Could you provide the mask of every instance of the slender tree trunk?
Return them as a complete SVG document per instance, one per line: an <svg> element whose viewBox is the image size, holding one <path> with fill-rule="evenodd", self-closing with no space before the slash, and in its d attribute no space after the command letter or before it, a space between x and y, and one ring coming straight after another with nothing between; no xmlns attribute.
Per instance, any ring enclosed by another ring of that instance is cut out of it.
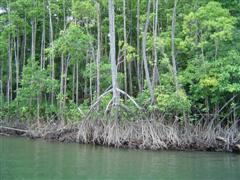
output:
<svg viewBox="0 0 240 180"><path fill-rule="evenodd" d="M45 21L45 1L43 2L43 6L44 16L42 22L42 32L41 47L41 52L40 59L41 69L44 69L45 67L45 51L44 53L45 49L46 34Z"/></svg>
<svg viewBox="0 0 240 180"><path fill-rule="evenodd" d="M60 85L60 93L63 99L60 100L60 110L61 114L64 108L63 105L64 98L65 100L64 93L64 75L65 77L64 68L64 56L62 52L61 57L61 70Z"/></svg>
<svg viewBox="0 0 240 180"><path fill-rule="evenodd" d="M171 39L171 47L172 61L172 65L173 77L175 85L176 91L178 88L177 72L176 60L175 47L175 36L176 20L176 15L177 1L179 0L174 0L174 4L172 18L172 24Z"/></svg>
<svg viewBox="0 0 240 180"><path fill-rule="evenodd" d="M158 76L159 76L157 64L158 59L157 50L157 37L158 21L158 0L156 0L155 5L155 11L154 24L154 28L153 32L154 40L153 46L154 54L154 61L153 76L153 88L154 90L155 86L157 86L158 82Z"/></svg>
<svg viewBox="0 0 240 180"><path fill-rule="evenodd" d="M32 39L31 46L31 56L32 60L35 60L36 42L36 30L37 26L36 17L32 17L31 22L32 36L31 41ZM36 7L35 0L32 0L33 8L34 8Z"/></svg>
<svg viewBox="0 0 240 180"><path fill-rule="evenodd" d="M151 102L154 102L154 93L150 78L148 66L146 53L146 49L147 33L148 27L149 25L150 11L151 0L148 0L147 15L144 29L142 41L142 54L144 66L146 79L147 84L148 88L151 98Z"/></svg>
<svg viewBox="0 0 240 180"><path fill-rule="evenodd" d="M137 0L137 53L138 57L137 62L137 79L139 92L143 91L142 90L142 86L141 79L142 79L141 72L141 68L140 63L141 65L140 60L141 62L140 49L140 0Z"/></svg>
<svg viewBox="0 0 240 180"><path fill-rule="evenodd" d="M7 100L8 104L10 103L12 95L12 52L11 43L12 39L11 41L11 36L9 32L8 39L8 70L7 85Z"/></svg>
<svg viewBox="0 0 240 180"><path fill-rule="evenodd" d="M60 85L60 94L63 95L63 91L65 90L63 90L64 82L64 56L62 52L61 57L61 70Z"/></svg>
<svg viewBox="0 0 240 180"><path fill-rule="evenodd" d="M79 102L78 104L79 98L79 63L77 60L76 65L76 103L78 107Z"/></svg>
<svg viewBox="0 0 240 180"><path fill-rule="evenodd" d="M65 58L63 52L61 55L61 66L60 81L60 94L62 98L60 101L60 112L61 120L63 120L63 112L65 108L65 93L64 89L65 77L66 76L65 73ZM63 2L63 13L64 23L63 28L65 32L66 26L66 20L65 5L65 0Z"/></svg>
<svg viewBox="0 0 240 180"><path fill-rule="evenodd" d="M49 39L50 47L53 48L53 25L52 20L51 5L50 0L48 0L48 5L49 21ZM53 81L55 77L55 71L54 64L55 66L54 60L54 56L52 53L50 56L50 61L51 73L51 77ZM51 97L51 102L53 105L54 97L54 91L52 88Z"/></svg>
<svg viewBox="0 0 240 180"><path fill-rule="evenodd" d="M93 88L92 87L93 81L92 76L93 78L92 73L92 64L94 61L95 58L96 60L95 54L95 50L93 44L91 48L92 56L91 55L92 58L90 60L90 84L89 82L90 90L90 103L92 106L93 98Z"/></svg>
<svg viewBox="0 0 240 180"><path fill-rule="evenodd" d="M97 30L97 48L96 65L97 76L96 83L96 98L98 99L100 95L100 66L101 50L101 19L100 4L97 2ZM97 110L99 110L99 102L97 105Z"/></svg>
<svg viewBox="0 0 240 180"><path fill-rule="evenodd" d="M11 40L12 42L11 38L11 34L9 31L8 36L8 69L7 84L7 101L9 106L10 100L11 102L12 92L12 53ZM11 9L10 8L9 4L7 4L8 8L8 21L9 25L11 23L10 14Z"/></svg>
<svg viewBox="0 0 240 180"><path fill-rule="evenodd" d="M32 36L31 40L32 38L31 47L31 56L34 61L35 59L35 53L36 39L36 18L34 17L31 22L32 30Z"/></svg>
<svg viewBox="0 0 240 180"><path fill-rule="evenodd" d="M66 97L67 93L66 95L67 91L66 93L67 89L67 83L68 69L70 59L70 55L68 53L68 56L66 60L65 59L65 63L64 78L64 92L63 93ZM65 96L63 102L63 107L65 107Z"/></svg>
<svg viewBox="0 0 240 180"><path fill-rule="evenodd" d="M24 43L23 48L23 67L25 65L26 59L26 53L27 39L27 30L26 26L27 22L26 17L26 13L25 11L24 22L24 36L23 45Z"/></svg>
<svg viewBox="0 0 240 180"><path fill-rule="evenodd" d="M110 44L110 51L111 69L112 79L113 97L113 107L116 107L116 109L119 105L119 93L117 89L118 89L117 76L116 58L116 53L115 44L116 46L115 39L115 19L114 0L108 0L108 4L109 20L109 26Z"/></svg>
<svg viewBox="0 0 240 180"><path fill-rule="evenodd" d="M74 63L73 70L73 74L72 87L72 99L74 103L75 99L75 77L76 71L75 73L76 69L75 71L76 67L75 69L76 65L76 63Z"/></svg>
<svg viewBox="0 0 240 180"><path fill-rule="evenodd" d="M88 78L84 78L84 98L87 98L88 96L88 85L87 87L88 83ZM86 66L88 63L89 54L87 51L87 53L85 61Z"/></svg>
<svg viewBox="0 0 240 180"><path fill-rule="evenodd" d="M132 95L133 93L132 77L132 62L131 60L128 64L128 70L129 84L129 95Z"/></svg>
<svg viewBox="0 0 240 180"><path fill-rule="evenodd" d="M16 83L16 98L18 94L19 80L19 54L18 52L19 44L18 31L17 33L16 37L17 36L14 41L14 54L15 58L14 56L15 62L15 67Z"/></svg>
<svg viewBox="0 0 240 180"><path fill-rule="evenodd" d="M132 58L128 63L128 69L129 85L129 95L132 95L133 93L133 89L132 74L132 61L133 63ZM130 43L131 47L133 45L132 42L132 36L133 38L132 29L133 23L132 8L132 1L129 1L130 5L130 10L129 8L130 14L130 24L129 28L130 36Z"/></svg>
<svg viewBox="0 0 240 180"><path fill-rule="evenodd" d="M123 0L123 17L124 21L123 23L124 39L123 55L124 71L124 84L126 94L128 92L127 79L127 37L126 22L126 0ZM127 97L125 94L125 97L124 95L126 101Z"/></svg>
<svg viewBox="0 0 240 180"><path fill-rule="evenodd" d="M89 66L90 64L89 78L90 76L89 81L89 87L90 99L90 103L91 105L93 100L92 87L92 59L93 58L94 60L94 53L93 51L93 55L90 59L90 63Z"/></svg>

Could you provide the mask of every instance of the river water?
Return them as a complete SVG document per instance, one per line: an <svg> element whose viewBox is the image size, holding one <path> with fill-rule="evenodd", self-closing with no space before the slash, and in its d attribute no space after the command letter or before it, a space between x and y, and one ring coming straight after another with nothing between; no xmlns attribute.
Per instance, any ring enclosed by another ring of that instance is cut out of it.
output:
<svg viewBox="0 0 240 180"><path fill-rule="evenodd" d="M149 151L131 150L107 148L103 147L88 145L70 144L52 143L40 140L30 140L25 138L7 137L0 136L0 180L39 180L64 180L87 179L114 179L125 180L141 179L146 180L150 179L169 180L224 180L240 180L240 155L227 153L193 152L158 151Z"/></svg>

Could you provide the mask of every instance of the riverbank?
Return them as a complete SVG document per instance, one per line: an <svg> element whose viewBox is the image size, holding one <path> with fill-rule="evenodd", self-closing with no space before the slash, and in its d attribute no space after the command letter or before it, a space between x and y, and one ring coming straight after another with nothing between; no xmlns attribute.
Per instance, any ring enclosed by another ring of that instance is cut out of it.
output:
<svg viewBox="0 0 240 180"><path fill-rule="evenodd" d="M182 150L214 151L235 152L240 152L240 135L239 130L235 124L228 128L222 128L220 125L213 127L209 124L208 126L203 126L199 124L194 126L190 126L182 128L178 124L174 124L169 125L162 122L152 121L140 121L119 123L111 121L89 121L85 120L80 122L68 124L66 125L54 123L28 125L20 123L16 124L6 123L1 123L0 130L0 135L15 135L28 137L32 139L41 138L50 141L56 141L69 143L72 142L86 144L94 144L120 148L146 149L155 150Z"/></svg>

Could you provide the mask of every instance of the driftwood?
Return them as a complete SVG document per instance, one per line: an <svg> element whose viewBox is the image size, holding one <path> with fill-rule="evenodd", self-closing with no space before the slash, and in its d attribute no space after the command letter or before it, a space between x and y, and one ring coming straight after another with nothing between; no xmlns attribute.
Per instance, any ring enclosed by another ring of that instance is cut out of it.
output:
<svg viewBox="0 0 240 180"><path fill-rule="evenodd" d="M217 138L216 136L216 140L222 142L227 143L227 140L225 138L218 136Z"/></svg>
<svg viewBox="0 0 240 180"><path fill-rule="evenodd" d="M14 128L2 126L0 126L0 129L2 129L14 131L23 133L27 133L28 131L29 130L25 130Z"/></svg>

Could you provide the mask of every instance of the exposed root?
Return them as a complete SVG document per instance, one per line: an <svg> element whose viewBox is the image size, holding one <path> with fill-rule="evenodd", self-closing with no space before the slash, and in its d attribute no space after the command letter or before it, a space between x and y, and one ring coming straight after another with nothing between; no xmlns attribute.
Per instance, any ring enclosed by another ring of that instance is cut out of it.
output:
<svg viewBox="0 0 240 180"><path fill-rule="evenodd" d="M240 152L240 141L239 130L236 124L227 129L220 126L213 128L209 128L209 126L203 126L199 124L185 128L179 127L176 123L170 124L165 124L162 122L150 120L146 121L142 120L131 122L104 121L100 120L95 121L85 120L75 124L58 124L52 123L39 126L32 126L30 130L23 130L15 128L6 128L10 130L19 130L27 136L31 138L37 138L41 137L45 139L53 141L86 143L95 144L117 147L144 149L154 149L152 150L163 149L188 150L200 150ZM5 129L5 132L1 126L0 133L8 134Z"/></svg>
<svg viewBox="0 0 240 180"><path fill-rule="evenodd" d="M213 150L232 151L233 147L239 140L237 136L238 130L232 127L227 130L220 127L211 130L208 128L205 129L200 127L191 127L187 130L183 130L177 126L173 125L166 125L162 123L154 121L143 121L131 122L120 124L114 121L113 122L105 121L82 121L79 125L77 136L78 142L87 143L92 143L105 145L109 146L120 147L124 147L146 149L178 149ZM220 137L225 140L224 141L220 140Z"/></svg>

